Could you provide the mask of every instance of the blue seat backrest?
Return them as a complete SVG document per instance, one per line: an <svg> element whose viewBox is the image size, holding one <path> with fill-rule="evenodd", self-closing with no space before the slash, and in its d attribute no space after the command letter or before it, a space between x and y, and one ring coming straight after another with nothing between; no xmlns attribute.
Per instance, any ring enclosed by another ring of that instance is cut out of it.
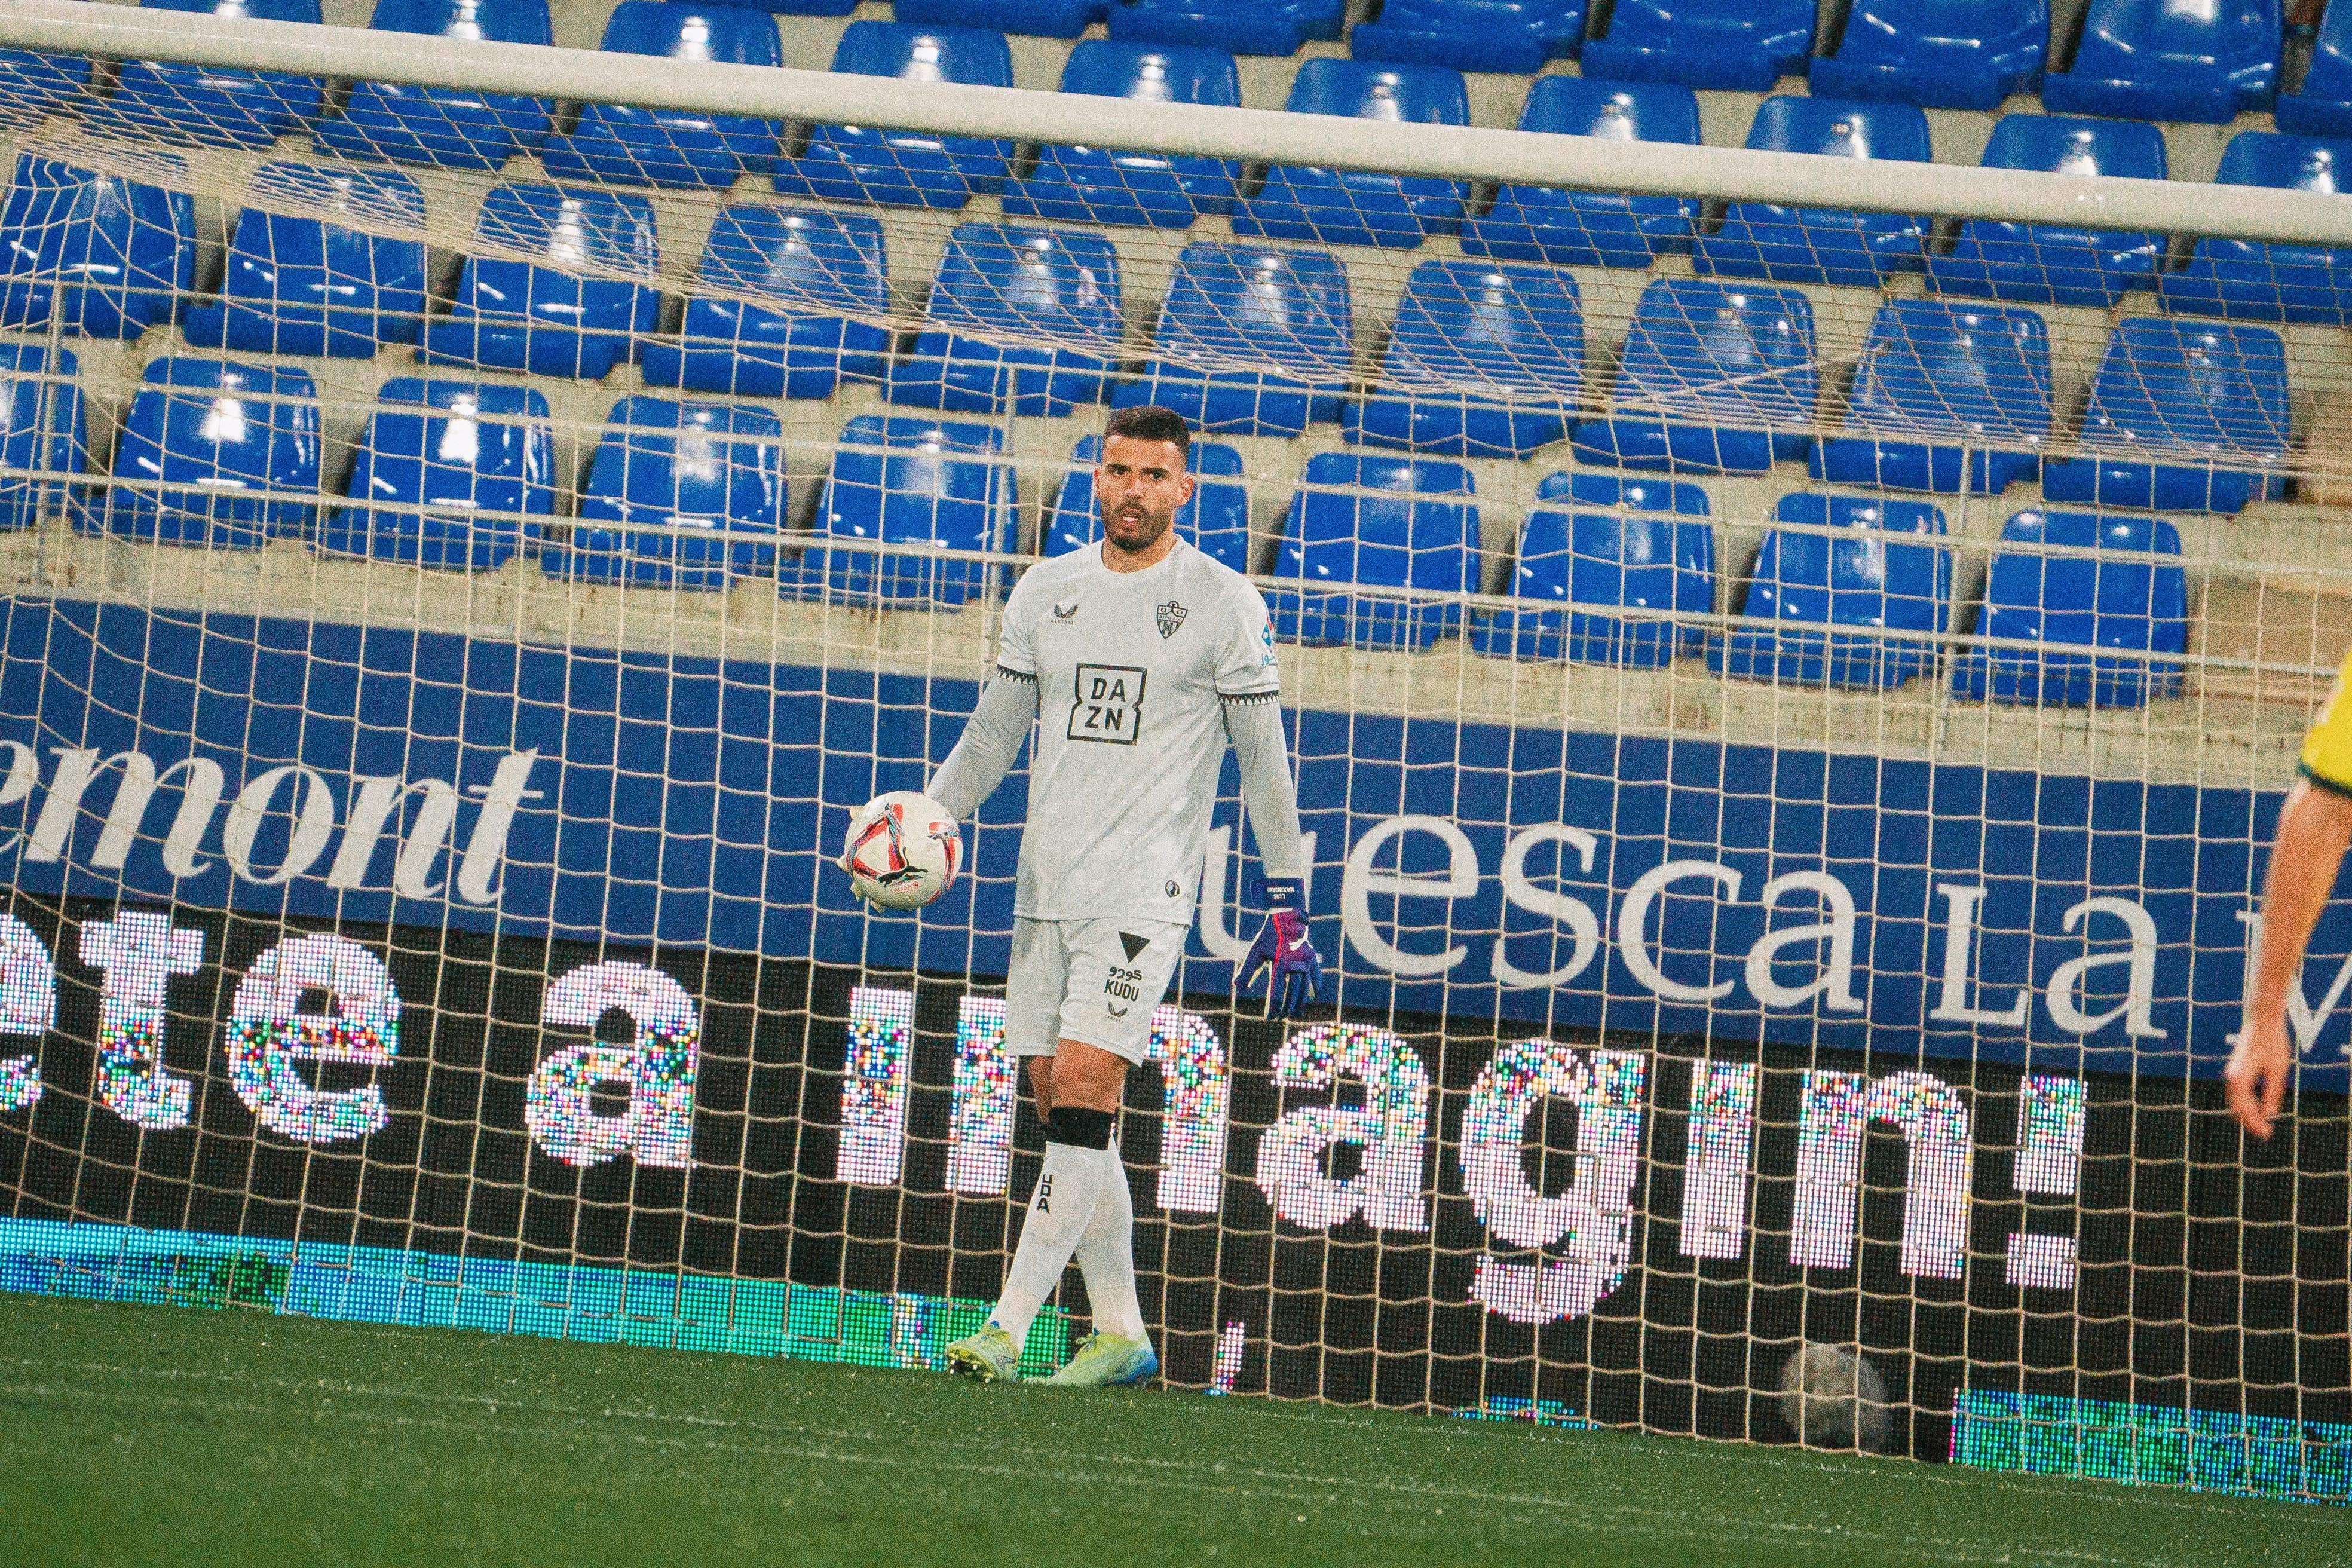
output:
<svg viewBox="0 0 2352 1568"><path fill-rule="evenodd" d="M2267 108L2274 95L2284 47L2280 0L2090 0L2070 67L2045 79L2042 93L2046 105L2057 110L2224 123L2242 110Z"/></svg>
<svg viewBox="0 0 2352 1568"><path fill-rule="evenodd" d="M1235 107L1241 100L1235 57L1221 49L1150 44L1111 39L1091 39L1075 44L1064 67L1058 88L1062 92L1152 102L1179 102Z"/></svg>
<svg viewBox="0 0 2352 1568"><path fill-rule="evenodd" d="M1178 510L1173 525L1182 538L1237 572L1249 572L1249 500L1240 452L1227 444L1195 439L1188 447L1186 467L1197 482L1193 496ZM1046 526L1043 552L1050 557L1087 547L1101 539L1102 526L1092 468L1099 459L1101 437L1090 434L1078 440L1071 455L1072 466Z"/></svg>
<svg viewBox="0 0 2352 1568"><path fill-rule="evenodd" d="M795 304L880 316L888 309L886 241L880 222L870 216L814 208L779 208L758 204L725 207L714 223L697 272L701 281Z"/></svg>
<svg viewBox="0 0 2352 1568"><path fill-rule="evenodd" d="M1668 413L1736 425L1788 427L1811 424L1817 388L1812 308L1807 296L1796 289L1728 285L1698 279L1662 279L1649 285L1640 299L1623 351L1614 400L1620 407L1637 400Z"/></svg>
<svg viewBox="0 0 2352 1568"><path fill-rule="evenodd" d="M1232 361L1264 361L1314 382L1345 378L1352 362L1352 315L1347 271L1331 253L1200 242L1181 251L1159 323L1157 340L1160 348Z"/></svg>
<svg viewBox="0 0 2352 1568"><path fill-rule="evenodd" d="M2079 176L2105 175L2157 180L2167 178L2167 150L2160 128L2145 122L2119 121L2069 115L2020 113L2004 116L1995 122L1979 166L2057 173Z"/></svg>
<svg viewBox="0 0 2352 1568"><path fill-rule="evenodd" d="M320 121L313 132L323 145L351 157L377 157L480 170L495 169L515 152L536 147L551 127L555 106L552 100L444 88L424 88L391 83L361 82L353 84L341 115ZM553 40L547 0L378 0L370 25L372 30L426 37L545 46Z"/></svg>
<svg viewBox="0 0 2352 1568"><path fill-rule="evenodd" d="M1478 515L1470 472L1455 463L1325 452L1310 458L1301 477L1285 534L1277 575L1301 578L1313 586L1361 584L1456 594L1478 589Z"/></svg>
<svg viewBox="0 0 2352 1568"><path fill-rule="evenodd" d="M1759 106L1745 144L1751 150L1790 152L1865 160L1932 161L1929 130L1924 112L1915 105L1864 102L1791 94L1769 97Z"/></svg>
<svg viewBox="0 0 2352 1568"><path fill-rule="evenodd" d="M415 180L400 170L331 167L276 162L257 168L228 250L220 302L190 310L185 331L191 343L282 354L372 357L381 343L416 342L425 306L425 202ZM323 210L350 217L349 225L302 215ZM396 237L385 229L407 230L415 238Z"/></svg>
<svg viewBox="0 0 2352 1568"><path fill-rule="evenodd" d="M542 568L550 575L691 588L720 588L730 578L773 568L776 533L782 528L785 490L782 428L768 410L747 405L631 395L615 403L595 452L568 548L542 552ZM676 529L707 530L709 537L667 531ZM652 525L665 531L639 531L630 525Z"/></svg>
<svg viewBox="0 0 2352 1568"><path fill-rule="evenodd" d="M1529 89L1518 122L1521 131L1590 136L1608 140L1699 144L1702 140L1698 103L1693 89L1675 83L1613 82L1580 77L1548 76L1538 79Z"/></svg>
<svg viewBox="0 0 2352 1568"><path fill-rule="evenodd" d="M864 415L848 421L835 448L820 507L817 531L834 542L823 553L812 551L803 568L803 583L835 597L961 604L987 589L992 567L971 562L935 562L920 557L865 554L845 547L851 542L931 542L961 550L992 551L1005 548L1015 483L1001 459L1001 435L993 427L918 417Z"/></svg>
<svg viewBox="0 0 2352 1568"><path fill-rule="evenodd" d="M1616 0L1605 31L1588 41L1583 53L1584 71L1598 78L1669 80L1704 88L1767 93L1782 75L1802 69L1812 50L1816 19L1812 0Z"/></svg>
<svg viewBox="0 0 2352 1568"><path fill-rule="evenodd" d="M457 569L493 570L509 558L523 540L539 537L538 519L553 511L555 461L549 403L538 389L402 376L383 384L361 439L345 494L357 505L338 510L320 531L323 549Z"/></svg>
<svg viewBox="0 0 2352 1568"><path fill-rule="evenodd" d="M1874 318L1849 401L1848 424L1877 429L1969 436L1997 442L2037 441L2047 436L2052 415L2049 329L2042 316L2025 309L1962 305L1938 300L1906 298L1882 307Z"/></svg>
<svg viewBox="0 0 2352 1568"><path fill-rule="evenodd" d="M850 23L839 41L830 68L835 72L900 79L910 83L945 82L1008 87L1013 86L1010 46L1003 34L977 27L928 26L866 20Z"/></svg>
<svg viewBox="0 0 2352 1568"><path fill-rule="evenodd" d="M194 279L197 236L193 196L20 153L0 214L0 328L57 328L91 337L131 338L171 317Z"/></svg>
<svg viewBox="0 0 2352 1568"><path fill-rule="evenodd" d="M1713 531L1705 521L1710 511L1706 490L1696 484L1578 471L1551 474L1540 481L1518 542L1514 591L1519 597L1593 605L1705 612L1712 609Z"/></svg>
<svg viewBox="0 0 2352 1568"><path fill-rule="evenodd" d="M307 531L320 476L320 416L314 383L304 370L250 366L225 360L180 356L160 359L147 365L111 468L117 479L170 487L160 490L117 488L107 492L107 527L116 532L183 542L251 547L272 536L298 536Z"/></svg>
<svg viewBox="0 0 2352 1568"><path fill-rule="evenodd" d="M2164 518L2026 511L2012 516L2001 531L2003 544L2026 547L1997 552L1990 566L1979 632L1982 636L2178 654L2186 648L2187 601L2185 572L2160 560L2181 554L2178 531ZM2041 545L2119 552L2121 557L2041 553Z"/></svg>
<svg viewBox="0 0 2352 1568"><path fill-rule="evenodd" d="M1784 498L1775 510L1775 521L1802 530L1831 528L1836 534L1777 529L1766 535L1756 563L1744 612L1748 618L1936 631L1948 629L1951 560L1948 550L1893 542L1888 536L1922 535L1942 538L1947 532L1944 513L1931 503L1800 492Z"/></svg>
<svg viewBox="0 0 2352 1568"><path fill-rule="evenodd" d="M533 184L496 185L486 197L476 226L478 238L499 250L542 258L530 263L495 255L466 261L452 313L427 324L426 357L494 364L547 374L598 379L630 352L633 338L652 332L661 298L650 282L659 261L653 208L642 195L586 187ZM614 272L645 278L644 284L614 278ZM594 268L593 275L571 269Z"/></svg>
<svg viewBox="0 0 2352 1568"><path fill-rule="evenodd" d="M1368 60L1401 60L1448 66L1460 69L1533 75L1549 58L1570 58L1580 50L1587 23L1587 0L1384 0L1376 21L1357 24L1348 38L1352 57Z"/></svg>
<svg viewBox="0 0 2352 1568"><path fill-rule="evenodd" d="M0 463L13 472L0 482L0 531L27 528L60 505L68 493L65 485L44 477L83 474L89 464L78 358L71 351L36 344L0 344Z"/></svg>
<svg viewBox="0 0 2352 1568"><path fill-rule="evenodd" d="M2050 19L2047 0L1853 0L1836 47L1811 64L1812 90L1827 97L1885 99L1932 107L1991 110L2011 93L2029 89L2039 82L2045 63Z"/></svg>
<svg viewBox="0 0 2352 1568"><path fill-rule="evenodd" d="M1418 265L1409 279L1394 321L1381 377L1384 385L1402 390L1479 388L1574 402L1582 386L1583 328L1577 285L1571 273L1549 268L1434 258Z"/></svg>
<svg viewBox="0 0 2352 1568"><path fill-rule="evenodd" d="M757 117L640 109L614 104L589 103L570 136L551 142L541 155L546 172L558 177L582 176L633 184L724 189L747 170L764 174L773 167L779 127ZM769 13L733 5L702 5L660 0L621 0L607 23L600 47L603 52L664 58L675 60L774 68L783 64L778 28Z"/></svg>
<svg viewBox="0 0 2352 1568"><path fill-rule="evenodd" d="M1116 343L1121 332L1117 249L1106 237L1085 232L986 223L961 224L951 234L937 272L926 315L934 325L1055 339L1065 346L1084 350Z"/></svg>
<svg viewBox="0 0 2352 1568"><path fill-rule="evenodd" d="M1284 106L1288 112L1368 119L1396 122L1460 125L1468 123L1467 87L1461 73L1447 68L1392 64L1315 57L1301 63Z"/></svg>
<svg viewBox="0 0 2352 1568"><path fill-rule="evenodd" d="M2137 316L2122 321L2112 336L2095 380L2082 435L2084 442L2097 446L2123 441L2227 453L2283 453L2290 443L2288 385L2284 344L2278 332L2259 327Z"/></svg>
<svg viewBox="0 0 2352 1568"><path fill-rule="evenodd" d="M174 140L261 149L319 110L322 89L319 79L304 76L133 59L120 65L115 91L102 105L100 118ZM320 0L140 0L141 8L198 15L316 25L322 21Z"/></svg>

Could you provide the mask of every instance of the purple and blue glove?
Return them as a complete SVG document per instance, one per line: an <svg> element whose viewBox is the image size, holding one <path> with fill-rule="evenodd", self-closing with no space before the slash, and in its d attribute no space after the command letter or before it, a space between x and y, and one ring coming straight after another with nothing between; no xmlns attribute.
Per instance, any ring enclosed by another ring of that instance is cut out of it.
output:
<svg viewBox="0 0 2352 1568"><path fill-rule="evenodd" d="M1261 967L1267 972L1267 1016L1290 1017L1302 1002L1320 995L1321 962L1309 938L1303 907L1305 888L1299 879L1268 879L1265 890L1269 917L1244 960L1238 983L1244 991L1254 984Z"/></svg>

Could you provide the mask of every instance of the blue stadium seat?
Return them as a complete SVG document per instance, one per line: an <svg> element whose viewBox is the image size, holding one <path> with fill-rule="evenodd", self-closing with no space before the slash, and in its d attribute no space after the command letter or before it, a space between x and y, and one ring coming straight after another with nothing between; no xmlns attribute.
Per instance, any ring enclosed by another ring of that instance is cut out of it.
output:
<svg viewBox="0 0 2352 1568"><path fill-rule="evenodd" d="M1184 228L1201 216L1228 211L1241 169L1235 161L1048 144L1040 147L1034 172L1007 186L1002 202L1007 215L1134 226ZM1060 91L1150 103L1172 102L1235 106L1240 102L1237 66L1223 50L1098 39L1080 42L1072 49L1061 78Z"/></svg>
<svg viewBox="0 0 2352 1568"><path fill-rule="evenodd" d="M1121 331L1117 249L1098 234L976 223L961 225L951 233L928 301L927 329L889 369L885 395L893 403L957 411L1062 416L1076 405L1099 402L1118 355ZM985 332L1017 336L1028 342L1012 345L988 341Z"/></svg>
<svg viewBox="0 0 2352 1568"><path fill-rule="evenodd" d="M1356 59L1447 66L1460 70L1535 75L1548 59L1573 58L1581 48L1587 18L1586 0L1383 0L1376 20L1357 24L1349 33L1349 52Z"/></svg>
<svg viewBox="0 0 2352 1568"><path fill-rule="evenodd" d="M1610 416L1580 423L1574 433L1575 450L1584 461L1646 469L1764 472L1777 460L1793 460L1807 453L1817 388L1811 302L1798 289L1730 286L1700 279L1660 279L1650 284L1639 300L1620 359Z"/></svg>
<svg viewBox="0 0 2352 1568"><path fill-rule="evenodd" d="M2352 137L2352 5L2330 4L2318 29L2306 74L2297 93L2281 95L2275 102L2275 121L2280 131L2299 135Z"/></svg>
<svg viewBox="0 0 2352 1568"><path fill-rule="evenodd" d="M1564 437L1582 396L1583 330L1577 284L1566 271L1473 261L1432 259L1417 267L1407 282L1391 332L1378 387L1362 404L1349 403L1342 413L1347 439L1444 456L1523 457Z"/></svg>
<svg viewBox="0 0 2352 1568"><path fill-rule="evenodd" d="M936 561L919 554L882 555L856 552L854 542L924 543L978 552L1009 548L1015 492L1013 472L1002 462L1000 432L988 426L913 417L865 415L850 419L835 449L819 508L816 531L824 548L813 543L795 568L781 574L785 589L841 601L905 607L956 606L993 591L994 567L971 561Z"/></svg>
<svg viewBox="0 0 2352 1568"><path fill-rule="evenodd" d="M2124 654L2181 654L2187 642L2187 594L2184 570L2158 559L2181 553L2175 525L2161 519L2026 511L2011 517L2001 531L2006 549L1994 555L1976 629L1978 637L2040 643L2041 649L2000 647L1969 649L1955 661L1954 689L1962 698L2006 702L2131 708L2179 691L2179 666L2174 661L2060 649L2112 649ZM2098 555L2044 555L2043 545L2103 552Z"/></svg>
<svg viewBox="0 0 2352 1568"><path fill-rule="evenodd" d="M1885 304L1875 316L1847 400L1843 435L1820 439L1810 461L1812 476L1835 483L1937 491L1998 494L2014 480L2037 479L2052 421L2049 330L2040 315L2022 309L1966 306L1932 299L1905 299Z"/></svg>
<svg viewBox="0 0 2352 1568"><path fill-rule="evenodd" d="M816 125L798 157L779 159L773 183L780 195L951 209L963 206L974 194L998 194L1009 172L1013 145L1010 141L933 135L863 126ZM914 89L935 81L1006 87L1013 86L1010 47L1003 34L966 27L919 27L860 19L846 27L833 58L833 71L901 79Z"/></svg>
<svg viewBox="0 0 2352 1568"><path fill-rule="evenodd" d="M352 158L376 157L464 169L494 170L515 153L534 152L552 127L555 105L551 100L459 89L362 81L352 86L340 116L319 121L312 133L321 147ZM546 46L552 42L548 0L378 0L370 26L373 30L425 37Z"/></svg>
<svg viewBox="0 0 2352 1568"><path fill-rule="evenodd" d="M261 149L315 114L321 104L321 82L311 77L147 60L124 60L119 67L115 89L93 115L100 125L184 142ZM320 0L139 0L142 9L318 25L321 20Z"/></svg>
<svg viewBox="0 0 2352 1568"><path fill-rule="evenodd" d="M1250 571L1249 496L1241 455L1231 445L1194 439L1188 448L1186 467L1197 482L1192 498L1178 510L1173 525L1180 535L1207 554L1240 573ZM1043 554L1053 556L1088 547L1101 539L1102 527L1092 469L1099 458L1100 437L1090 434L1079 439L1070 458L1074 467L1045 524Z"/></svg>
<svg viewBox="0 0 2352 1568"><path fill-rule="evenodd" d="M1458 228L1469 191L1465 182L1328 167L1270 164L1259 193L1235 203L1232 221L1236 235L1361 246L1413 247L1431 235L1452 234ZM1466 87L1459 71L1439 67L1371 65L1353 60L1320 57L1301 64L1286 104L1286 111L1400 122L1463 126L1468 119Z"/></svg>
<svg viewBox="0 0 2352 1568"><path fill-rule="evenodd" d="M1964 222L1948 254L1931 255L1927 266L1939 291L2032 304L2074 304L2105 309L2129 289L2153 287L2165 246L2156 235L1979 220ZM1980 163L1983 167L2042 171L2084 177L2113 176L2160 180L2167 178L2166 147L2161 131L2152 124L2019 113L1998 121Z"/></svg>
<svg viewBox="0 0 2352 1568"><path fill-rule="evenodd" d="M1828 98L1889 100L1937 108L1992 110L2010 94L2032 91L2039 86L2044 69L2050 18L2047 0L1853 0L1836 49L1812 61L1810 75L1811 90Z"/></svg>
<svg viewBox="0 0 2352 1568"><path fill-rule="evenodd" d="M2136 316L2122 322L2112 335L2091 389L2079 438L2093 456L2050 459L2044 463L2043 493L2047 500L2159 510L2236 512L2253 498L2284 499L2290 431L2285 353L2280 334L2264 328Z"/></svg>
<svg viewBox="0 0 2352 1568"><path fill-rule="evenodd" d="M822 398L831 396L841 376L880 379L891 343L891 332L879 323L888 313L885 241L880 221L871 216L741 205L722 209L714 224L697 274L705 284L775 300L779 308L749 304L734 298L696 294L686 304L680 338L648 341L639 353L647 383L746 396Z"/></svg>
<svg viewBox="0 0 2352 1568"><path fill-rule="evenodd" d="M1647 668L1664 667L1678 655L1697 651L1705 638L1700 626L1618 614L1626 608L1702 617L1714 608L1715 545L1706 490L1694 484L1586 473L1560 473L1543 479L1518 541L1512 595L1529 606L1475 615L1469 635L1475 651L1489 656L1597 663Z"/></svg>
<svg viewBox="0 0 2352 1568"><path fill-rule="evenodd" d="M982 26L1010 34L1076 39L1092 24L1105 19L1110 0L895 0L893 15L897 22L922 26L960 25Z"/></svg>
<svg viewBox="0 0 2352 1568"><path fill-rule="evenodd" d="M652 278L657 262L654 213L646 198L633 194L534 184L495 186L486 198L476 227L478 237L505 249L544 256L543 263L476 258L466 260L449 315L427 322L420 360L529 371L533 374L599 380L630 353L634 340L654 331L660 298L655 287L604 277L589 278L562 269L568 261Z"/></svg>
<svg viewBox="0 0 2352 1568"><path fill-rule="evenodd" d="M38 345L0 344L0 463L12 472L0 485L0 531L30 527L59 508L68 495L67 486L31 475L78 475L87 471L88 453L82 397L78 384L79 362L72 351Z"/></svg>
<svg viewBox="0 0 2352 1568"><path fill-rule="evenodd" d="M546 544L540 556L544 575L570 580L697 590L724 588L731 578L774 570L786 496L782 426L772 413L752 406L632 395L618 400L608 416L568 542ZM638 531L646 528L712 530L711 538Z"/></svg>
<svg viewBox="0 0 2352 1568"><path fill-rule="evenodd" d="M2159 288L2166 307L2175 311L2242 320L2342 324L2352 320L2352 251L2309 246L2202 237L2185 268L2161 275ZM2219 184L2338 195L2352 185L2352 142L2246 131L2231 138L2215 177Z"/></svg>
<svg viewBox="0 0 2352 1568"><path fill-rule="evenodd" d="M1309 423L1339 420L1352 365L1351 310L1345 268L1329 253L1203 243L1188 246L1180 255L1158 325L1154 353L1141 375L1121 383L1113 394L1115 406L1161 404L1210 433L1299 435ZM1201 367L1202 360L1275 364L1277 373Z"/></svg>
<svg viewBox="0 0 2352 1568"><path fill-rule="evenodd" d="M134 339L150 326L169 321L195 278L196 231L194 197L28 153L19 153L0 213L0 328L50 329L92 337Z"/></svg>
<svg viewBox="0 0 2352 1568"><path fill-rule="evenodd" d="M425 310L425 205L415 183L401 171L334 168L287 163L264 164L253 176L251 203L242 210L230 242L219 302L194 306L186 312L183 331L191 344L289 355L372 358L382 343L415 343ZM388 224L413 231L417 237L406 240L269 208L293 203L305 211L332 210L380 227Z"/></svg>
<svg viewBox="0 0 2352 1568"><path fill-rule="evenodd" d="M1584 73L1603 79L1664 80L1699 88L1769 93L1781 76L1801 73L1813 48L1815 16L1812 0L1616 0L1605 34L1587 40L1581 60Z"/></svg>
<svg viewBox="0 0 2352 1568"><path fill-rule="evenodd" d="M1479 516L1472 474L1453 462L1324 452L1309 458L1290 505L1272 575L1303 584L1266 594L1276 637L1312 645L1421 650L1462 627L1463 607L1457 598L1430 604L1396 596L1357 595L1345 590L1358 584L1451 595L1477 592L1481 586Z"/></svg>
<svg viewBox="0 0 2352 1568"><path fill-rule="evenodd" d="M1307 41L1338 39L1347 10L1345 0L1110 0L1108 32L1112 39L1209 47L1245 56L1291 56Z"/></svg>
<svg viewBox="0 0 2352 1568"><path fill-rule="evenodd" d="M1898 687L1932 668L1937 654L1934 643L1860 633L1801 630L1797 626L1864 627L1941 634L1949 629L1953 563L1948 549L1889 542L1888 535L1946 536L1945 515L1929 503L1799 493L1784 498L1774 513L1780 527L1765 533L1741 613L1748 621L1771 623L1775 630L1739 628L1710 642L1709 668L1746 678L1849 687ZM1790 530L1842 530L1838 535Z"/></svg>
<svg viewBox="0 0 2352 1568"><path fill-rule="evenodd" d="M91 63L88 58L25 49L0 49L0 125L28 125L87 87Z"/></svg>
<svg viewBox="0 0 2352 1568"><path fill-rule="evenodd" d="M320 426L314 383L303 370L248 366L220 359L166 357L149 363L123 427L111 468L118 484L75 506L75 523L86 531L187 544L252 548L273 537L301 537L309 530L320 476Z"/></svg>
<svg viewBox="0 0 2352 1568"><path fill-rule="evenodd" d="M1465 254L1563 266L1650 267L1657 254L1688 251L1700 204L1688 198L1572 191L1527 185L1504 185L1498 190L1489 211L1465 223L1462 243ZM1697 101L1693 89L1672 83L1619 83L1558 75L1538 79L1529 90L1517 127L1522 131L1696 145L1702 142Z"/></svg>
<svg viewBox="0 0 2352 1568"><path fill-rule="evenodd" d="M536 520L553 511L555 463L549 404L537 389L407 377L384 384L360 440L345 493L356 505L336 509L320 525L319 550L417 563L431 568L487 571L502 566L526 540L536 544L543 531Z"/></svg>
<svg viewBox="0 0 2352 1568"><path fill-rule="evenodd" d="M2275 94L2283 47L2280 0L2091 0L2069 68L2045 77L2041 92L2044 104L2053 111L2165 121L2227 123L2242 111L2269 109Z"/></svg>
<svg viewBox="0 0 2352 1568"><path fill-rule="evenodd" d="M1717 229L1698 241L1696 267L1703 273L1801 283L1878 287L1891 271L1917 269L1927 226L1921 217L1734 202L1727 206ZM1777 95L1760 104L1748 137L1748 148L1865 160L1931 161L1926 113L1915 106Z"/></svg>
<svg viewBox="0 0 2352 1568"><path fill-rule="evenodd" d="M551 139L541 153L541 166L553 177L678 187L727 188L742 174L769 174L778 152L779 126L767 120L588 103L569 136ZM621 0L611 14L599 47L609 53L776 68L783 63L777 25L767 12L731 5L698 5L677 0Z"/></svg>

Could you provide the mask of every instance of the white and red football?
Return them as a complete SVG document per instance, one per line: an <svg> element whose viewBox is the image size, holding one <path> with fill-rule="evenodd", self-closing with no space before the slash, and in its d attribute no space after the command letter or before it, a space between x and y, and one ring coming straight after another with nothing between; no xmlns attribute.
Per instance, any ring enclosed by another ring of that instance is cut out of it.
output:
<svg viewBox="0 0 2352 1568"><path fill-rule="evenodd" d="M854 816L842 864L860 896L878 907L900 910L917 909L931 903L950 886L960 868L962 848L959 826L937 802L915 791L893 791L878 795Z"/></svg>

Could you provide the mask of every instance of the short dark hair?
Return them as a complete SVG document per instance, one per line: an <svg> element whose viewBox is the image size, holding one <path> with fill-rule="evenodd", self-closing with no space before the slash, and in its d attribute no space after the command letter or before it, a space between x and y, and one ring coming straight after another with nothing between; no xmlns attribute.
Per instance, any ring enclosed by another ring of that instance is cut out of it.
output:
<svg viewBox="0 0 2352 1568"><path fill-rule="evenodd" d="M1105 428L1105 442L1113 436L1150 442L1166 442L1174 445L1181 457L1188 452L1192 434L1181 416L1164 406L1149 405L1118 408L1112 413Z"/></svg>

